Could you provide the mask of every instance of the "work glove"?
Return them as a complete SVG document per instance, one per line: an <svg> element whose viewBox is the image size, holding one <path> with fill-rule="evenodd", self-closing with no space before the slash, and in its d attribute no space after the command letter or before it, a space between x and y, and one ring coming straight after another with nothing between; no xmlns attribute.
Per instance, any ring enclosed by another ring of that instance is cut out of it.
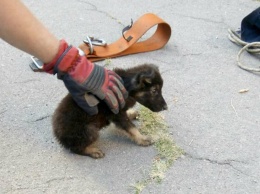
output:
<svg viewBox="0 0 260 194"><path fill-rule="evenodd" d="M47 72L53 74L57 74L58 79L62 80L75 101L84 111L90 115L94 115L98 113L97 105L99 102L99 100L104 100L113 113L117 114L120 108L123 108L125 104L125 98L127 98L128 94L124 86L121 78L114 72L105 68L92 63L84 55L80 55L80 51L77 47L70 46L63 40L61 40L59 49L58 53L54 59L50 63L44 64L43 69Z"/></svg>

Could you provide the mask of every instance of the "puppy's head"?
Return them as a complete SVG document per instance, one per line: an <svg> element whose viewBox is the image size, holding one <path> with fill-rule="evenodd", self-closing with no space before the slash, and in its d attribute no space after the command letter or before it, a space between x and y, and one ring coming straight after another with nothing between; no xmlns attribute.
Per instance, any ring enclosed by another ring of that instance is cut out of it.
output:
<svg viewBox="0 0 260 194"><path fill-rule="evenodd" d="M167 109L167 105L162 95L163 80L160 74L158 67L154 65L149 64L145 64L137 71L136 75L132 80L132 87L133 85L132 95L135 99L138 102L151 110L151 111L156 112L162 111Z"/></svg>

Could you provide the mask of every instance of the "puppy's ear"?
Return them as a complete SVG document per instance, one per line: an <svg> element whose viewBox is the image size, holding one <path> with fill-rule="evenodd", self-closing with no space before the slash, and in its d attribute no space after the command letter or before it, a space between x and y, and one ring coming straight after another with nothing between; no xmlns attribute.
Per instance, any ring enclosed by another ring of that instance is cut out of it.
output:
<svg viewBox="0 0 260 194"><path fill-rule="evenodd" d="M159 67L157 65L151 64L151 68L152 66L155 70L156 71L160 72L159 71Z"/></svg>
<svg viewBox="0 0 260 194"><path fill-rule="evenodd" d="M155 74L154 70L152 70L148 72L141 72L136 75L135 79L134 83L135 82L137 88L141 88L145 86L145 85L149 85L152 84L152 81L155 75Z"/></svg>

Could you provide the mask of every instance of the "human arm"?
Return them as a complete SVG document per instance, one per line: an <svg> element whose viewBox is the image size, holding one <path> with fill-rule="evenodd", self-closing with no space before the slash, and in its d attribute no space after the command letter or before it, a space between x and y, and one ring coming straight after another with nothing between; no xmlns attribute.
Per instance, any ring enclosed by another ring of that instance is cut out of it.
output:
<svg viewBox="0 0 260 194"><path fill-rule="evenodd" d="M49 62L54 58L58 51L59 45L59 40L51 33L48 30L28 9L20 0L0 0L0 37L5 41L17 48L36 57L45 63Z"/></svg>
<svg viewBox="0 0 260 194"><path fill-rule="evenodd" d="M20 0L0 0L0 37L5 41L17 48L34 56L44 62L44 70L49 73L58 74L58 78L63 80L66 86L76 103L84 110L91 115L97 114L97 105L92 106L86 101L85 94L88 93L94 94L100 100L104 100L114 113L118 113L119 109L124 106L127 93L123 85L120 77L113 72L108 70L103 67L94 64L87 60L85 56L80 56L76 47L69 46L65 41L60 41L52 34L43 25L28 9Z"/></svg>

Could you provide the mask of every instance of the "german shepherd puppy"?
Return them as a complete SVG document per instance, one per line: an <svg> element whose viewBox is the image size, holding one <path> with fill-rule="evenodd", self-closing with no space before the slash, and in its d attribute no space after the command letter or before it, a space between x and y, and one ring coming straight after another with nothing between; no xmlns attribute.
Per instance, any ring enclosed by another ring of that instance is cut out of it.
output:
<svg viewBox="0 0 260 194"><path fill-rule="evenodd" d="M116 126L116 127L126 132L127 135L139 145L144 146L148 146L153 143L151 138L140 133L136 127L131 121L139 114L135 111L126 111L138 102L148 108L152 111L157 112L167 109L167 105L162 95L163 80L162 79L158 67L152 64L144 64L128 69L121 69L117 68L113 70L123 79L125 87L129 94L124 108L120 110L118 114L113 114L103 100L98 105L98 109L99 111L97 115L91 116L85 112L75 103L70 94L67 95L61 102L55 111L52 120L54 134L58 141L66 148L79 155L86 155L95 158L100 158L104 157L104 153L99 149L91 145L99 138L99 130L113 122Z"/></svg>

